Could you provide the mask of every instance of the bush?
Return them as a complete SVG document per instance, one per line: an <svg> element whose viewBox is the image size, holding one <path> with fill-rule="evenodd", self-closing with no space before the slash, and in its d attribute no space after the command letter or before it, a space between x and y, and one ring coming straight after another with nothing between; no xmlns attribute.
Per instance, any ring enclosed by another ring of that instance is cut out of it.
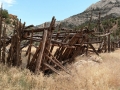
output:
<svg viewBox="0 0 120 90"><path fill-rule="evenodd" d="M4 18L8 18L9 16L9 14L7 10L5 9L3 9L2 12L2 17ZM0 9L0 11L1 11L1 10Z"/></svg>

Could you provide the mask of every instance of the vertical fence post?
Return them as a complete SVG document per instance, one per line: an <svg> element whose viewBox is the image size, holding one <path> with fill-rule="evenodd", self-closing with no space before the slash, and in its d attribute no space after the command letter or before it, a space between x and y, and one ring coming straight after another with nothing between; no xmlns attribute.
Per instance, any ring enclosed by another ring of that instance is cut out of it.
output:
<svg viewBox="0 0 120 90"><path fill-rule="evenodd" d="M5 54L6 42L6 28L4 24L3 35L3 46L2 57L2 61L5 65Z"/></svg>
<svg viewBox="0 0 120 90"><path fill-rule="evenodd" d="M43 38L41 47L40 52L39 54L36 62L35 73L36 75L38 73L41 65L43 54L45 47L46 42L47 40L48 30L45 29L43 34Z"/></svg>
<svg viewBox="0 0 120 90"><path fill-rule="evenodd" d="M2 43L1 40L2 28L2 6L1 4L0 16L0 63L1 61L1 47Z"/></svg>
<svg viewBox="0 0 120 90"><path fill-rule="evenodd" d="M110 46L110 34L108 36L108 54L111 50L110 49L111 44ZM109 28L108 33L110 33L110 30Z"/></svg>

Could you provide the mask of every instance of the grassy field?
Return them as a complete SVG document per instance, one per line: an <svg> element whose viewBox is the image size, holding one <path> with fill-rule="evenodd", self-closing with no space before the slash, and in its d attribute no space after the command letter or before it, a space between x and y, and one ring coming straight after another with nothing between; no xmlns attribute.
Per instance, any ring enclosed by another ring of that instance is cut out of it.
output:
<svg viewBox="0 0 120 90"><path fill-rule="evenodd" d="M69 68L71 75L66 74L65 72L61 71L59 72L63 75L59 75L53 74L49 76L44 76L41 71L40 75L35 75L28 70L25 69L23 70L13 67L9 68L5 66L1 65L0 66L0 90L120 90L120 50L116 50L115 52L109 53L104 53L100 54L100 57L94 55L90 57L82 56L80 56L76 58L76 62L70 65L67 65L67 68ZM100 59L100 63L99 61Z"/></svg>

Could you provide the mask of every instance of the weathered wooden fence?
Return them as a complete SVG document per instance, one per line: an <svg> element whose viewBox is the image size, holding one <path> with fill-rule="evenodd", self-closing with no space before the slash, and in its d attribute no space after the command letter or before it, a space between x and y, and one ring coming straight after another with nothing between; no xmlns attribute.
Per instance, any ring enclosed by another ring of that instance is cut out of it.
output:
<svg viewBox="0 0 120 90"><path fill-rule="evenodd" d="M113 32L109 30L106 32L96 32L93 30L89 30L89 26L84 28L85 29L77 30L72 30L61 28L61 26L55 27L55 17L53 17L49 27L46 27L46 23L45 23L43 28L39 28L35 29L36 28L31 29L30 27L32 26L25 27L25 23L23 24L21 24L21 20L16 22L15 28L12 35L11 36L7 36L6 31L6 26L2 24L2 15L0 18L0 59L1 63L3 63L9 66L15 66L19 67L22 63L21 54L24 47L28 46L28 50L26 52L26 56L28 56L26 69L27 68L30 69L32 71L37 74L40 71L47 73L55 72L58 74L59 74L58 69L62 69L63 70L67 73L69 73L69 72L65 67L64 65L67 63L73 62L75 57L80 55L84 54L88 55L90 51L91 52L92 52L98 55L99 55L100 52L109 52L115 50L115 48L119 48L120 46L120 40L118 40L115 42L111 42L110 38L110 34ZM34 42L38 42L39 44L40 45L36 46L36 51L33 56L32 58L31 55L31 49L34 43ZM6 48L9 44L10 46L9 50L6 55ZM94 45L95 44L96 44L99 43L99 48L95 48ZM57 49L54 48L57 47ZM28 42L23 42L26 41ZM54 54L53 52L54 49Z"/></svg>

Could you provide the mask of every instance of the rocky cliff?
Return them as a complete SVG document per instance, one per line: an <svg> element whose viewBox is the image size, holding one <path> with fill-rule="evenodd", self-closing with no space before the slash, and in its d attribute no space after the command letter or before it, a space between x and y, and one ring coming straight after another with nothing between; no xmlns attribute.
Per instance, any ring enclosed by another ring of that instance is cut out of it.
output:
<svg viewBox="0 0 120 90"><path fill-rule="evenodd" d="M93 20L98 18L98 15L100 11L101 13L101 17L105 17L107 15L111 15L113 17L119 17L120 15L120 0L100 0L100 1L94 4L93 4L90 6L83 12L76 15L74 15L68 18L61 21L62 22L64 26L71 27L77 26L89 20L89 19L91 15L91 11L92 13L92 18Z"/></svg>

